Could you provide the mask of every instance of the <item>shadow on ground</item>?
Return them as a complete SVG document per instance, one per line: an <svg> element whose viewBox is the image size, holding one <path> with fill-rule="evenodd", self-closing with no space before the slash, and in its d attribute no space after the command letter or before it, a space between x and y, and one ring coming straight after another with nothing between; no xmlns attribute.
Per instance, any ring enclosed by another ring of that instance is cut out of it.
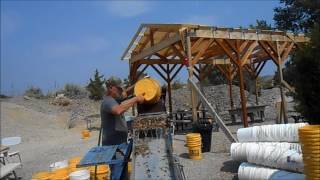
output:
<svg viewBox="0 0 320 180"><path fill-rule="evenodd" d="M183 153L179 155L179 157L187 159L190 159L188 153Z"/></svg>
<svg viewBox="0 0 320 180"><path fill-rule="evenodd" d="M240 166L241 162L230 160L229 161L225 161L223 164L223 168L222 166L220 170L224 172L237 173L238 171L238 167Z"/></svg>

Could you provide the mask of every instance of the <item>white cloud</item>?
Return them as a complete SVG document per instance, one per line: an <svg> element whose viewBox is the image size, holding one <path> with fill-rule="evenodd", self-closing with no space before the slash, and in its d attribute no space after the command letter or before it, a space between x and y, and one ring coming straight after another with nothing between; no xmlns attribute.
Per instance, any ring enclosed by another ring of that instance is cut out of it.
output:
<svg viewBox="0 0 320 180"><path fill-rule="evenodd" d="M110 45L104 38L98 37L89 37L91 38L86 38L81 40L71 41L51 41L43 45L42 46L42 51L43 55L48 57L62 58L66 58L84 55L87 54L93 54L105 51L110 47Z"/></svg>
<svg viewBox="0 0 320 180"><path fill-rule="evenodd" d="M206 25L215 26L217 23L217 18L215 16L211 15L194 15L187 18L185 22L187 23L196 24Z"/></svg>
<svg viewBox="0 0 320 180"><path fill-rule="evenodd" d="M106 3L106 5L108 12L116 16L125 17L132 17L137 16L146 12L150 10L151 8L151 3L147 1L137 1L129 0L127 1L111 1Z"/></svg>

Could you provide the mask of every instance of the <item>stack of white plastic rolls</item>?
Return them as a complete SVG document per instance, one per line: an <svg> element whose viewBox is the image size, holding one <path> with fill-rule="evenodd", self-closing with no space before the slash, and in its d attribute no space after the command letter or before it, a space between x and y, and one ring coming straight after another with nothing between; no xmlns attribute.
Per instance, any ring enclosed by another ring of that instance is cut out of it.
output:
<svg viewBox="0 0 320 180"><path fill-rule="evenodd" d="M237 131L237 137L239 142L236 143L232 143L230 151L232 159L234 160L243 162L238 169L238 177L240 180L255 179L264 179L268 180L285 179L306 179L303 173L303 160L301 147L299 143L298 128L305 126L307 123L298 123L296 124L287 124L265 125L246 128L242 128Z"/></svg>

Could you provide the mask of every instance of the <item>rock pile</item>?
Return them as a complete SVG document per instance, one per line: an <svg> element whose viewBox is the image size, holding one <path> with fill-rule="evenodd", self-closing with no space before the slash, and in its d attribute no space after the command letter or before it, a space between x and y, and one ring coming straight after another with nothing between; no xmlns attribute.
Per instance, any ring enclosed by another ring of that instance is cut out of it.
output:
<svg viewBox="0 0 320 180"><path fill-rule="evenodd" d="M229 87L225 84L221 84L223 85L211 86L203 87L204 93L207 98L211 104L215 107L221 117L225 120L230 120L230 117L228 111L232 107L230 106ZM266 119L276 119L276 112L275 105L276 101L280 98L280 92L279 88L273 88L271 89L265 89L261 91L261 95L258 97L259 105L266 105L265 114ZM190 90L187 88L183 88L172 91L173 111L177 110L186 109L190 109L191 105L190 104ZM232 90L233 100L235 108L241 107L240 95L240 91L238 86L233 85ZM255 105L256 103L255 95L251 94L250 95L248 91L244 91L247 98L247 105ZM289 102L288 110L293 109Z"/></svg>

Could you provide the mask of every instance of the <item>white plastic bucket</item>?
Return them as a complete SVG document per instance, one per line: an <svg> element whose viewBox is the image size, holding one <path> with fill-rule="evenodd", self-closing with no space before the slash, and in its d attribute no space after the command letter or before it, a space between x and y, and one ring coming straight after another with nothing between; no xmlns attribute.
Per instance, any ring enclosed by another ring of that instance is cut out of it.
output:
<svg viewBox="0 0 320 180"><path fill-rule="evenodd" d="M238 179L241 180L281 180L285 179L299 180L304 180L306 175L302 174L285 171L280 170L278 169L274 169L266 167L254 165L254 164L247 163L243 163L239 166L238 173Z"/></svg>
<svg viewBox="0 0 320 180"><path fill-rule="evenodd" d="M85 170L81 170L70 173L69 176L70 180L90 180L90 171L88 170L83 169Z"/></svg>

